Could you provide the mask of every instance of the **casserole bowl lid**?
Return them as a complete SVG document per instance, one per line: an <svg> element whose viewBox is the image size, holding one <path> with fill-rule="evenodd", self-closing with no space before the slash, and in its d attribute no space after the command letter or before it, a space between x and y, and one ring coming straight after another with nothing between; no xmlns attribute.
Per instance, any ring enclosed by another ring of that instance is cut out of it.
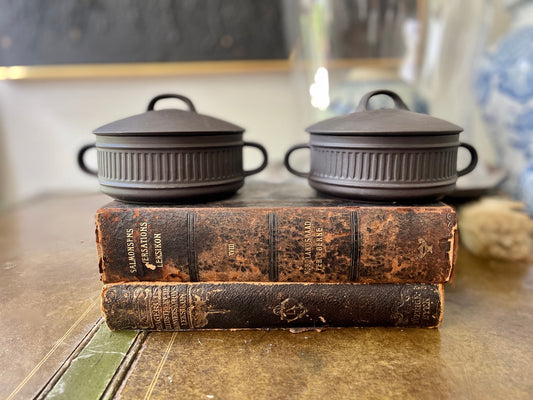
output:
<svg viewBox="0 0 533 400"><path fill-rule="evenodd" d="M197 113L196 109L191 100L184 96L176 94L164 94L155 97L151 100L145 113L139 114L115 121L95 129L93 133L97 135L110 136L129 136L142 135L165 136L200 134L220 134L241 133L245 130L238 126L220 119ZM186 103L190 110L168 109L154 110L155 103L160 100L166 98L174 98L179 99Z"/></svg>
<svg viewBox="0 0 533 400"><path fill-rule="evenodd" d="M394 92L387 90L377 90L366 94L361 100L355 112L350 114L321 121L308 127L305 131L315 134L332 135L359 136L371 134L376 134L388 136L403 135L429 135L456 134L462 131L461 127L441 119L424 114L409 111L402 99ZM368 103L370 98L380 94L386 95L394 100L395 108L391 109L368 110Z"/></svg>

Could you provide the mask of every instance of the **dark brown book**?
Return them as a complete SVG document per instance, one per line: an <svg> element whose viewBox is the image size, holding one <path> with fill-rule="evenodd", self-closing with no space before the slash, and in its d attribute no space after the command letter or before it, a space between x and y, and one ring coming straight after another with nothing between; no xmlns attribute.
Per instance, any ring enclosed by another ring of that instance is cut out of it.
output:
<svg viewBox="0 0 533 400"><path fill-rule="evenodd" d="M115 201L99 209L96 216L96 228L99 263L103 284L133 281L170 281L181 282L242 281L398 283L443 283L449 280L455 260L457 243L457 225L455 209L442 203L414 205L367 204L319 196L312 190L302 185L279 185L250 183L233 198L195 205L147 206L126 204Z"/></svg>
<svg viewBox="0 0 533 400"><path fill-rule="evenodd" d="M145 283L134 282L104 285L102 296L102 306L105 319L110 329L115 330L133 329L141 330L173 331L207 329L272 329L369 326L419 327L438 327L441 323L443 307L443 289L441 284L361 284L321 283L223 282L179 283L151 282Z"/></svg>

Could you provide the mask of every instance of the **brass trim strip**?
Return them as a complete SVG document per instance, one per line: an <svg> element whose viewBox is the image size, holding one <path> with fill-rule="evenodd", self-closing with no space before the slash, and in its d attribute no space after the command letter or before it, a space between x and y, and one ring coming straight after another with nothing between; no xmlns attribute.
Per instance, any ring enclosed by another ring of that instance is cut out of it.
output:
<svg viewBox="0 0 533 400"><path fill-rule="evenodd" d="M45 399L47 395L50 391L56 384L61 378L71 365L71 363L82 351L89 342L90 342L101 327L104 322L103 318L100 317L97 321L93 327L88 333L80 342L73 351L66 359L61 366L54 374L49 380L48 382L40 391L35 397L34 400L41 400Z"/></svg>
<svg viewBox="0 0 533 400"><path fill-rule="evenodd" d="M48 352L41 360L30 372L24 379L10 394L5 400L12 400L16 395L26 384L35 374L57 349L66 339L72 332L90 312L94 308L97 302L93 300L91 304L84 312L74 323L66 332L62 337L58 339L54 345Z"/></svg>
<svg viewBox="0 0 533 400"><path fill-rule="evenodd" d="M156 77L166 76L197 75L235 74L267 72L286 72L292 69L313 67L312 61L293 59L278 59L276 60L248 60L226 61L176 62L132 63L86 64L43 65L29 66L20 65L16 66L6 66L0 67L0 80L10 80L14 81L25 80L72 79L109 78ZM399 60L395 58L351 59L327 60L325 67L332 69L338 69L358 67L363 67L393 69L399 65Z"/></svg>
<svg viewBox="0 0 533 400"><path fill-rule="evenodd" d="M169 341L166 348L165 352L162 357L153 377L152 380L144 397L144 400L150 400L151 396L161 372L164 365L165 364L174 342L177 336L178 332L173 332Z"/></svg>
<svg viewBox="0 0 533 400"><path fill-rule="evenodd" d="M0 67L0 80L25 80L58 79L103 78L155 77L162 76L187 75L224 74L254 72L266 72L287 71L289 67L289 60L248 60L244 61L184 62L134 63L61 65L23 66L14 66Z"/></svg>

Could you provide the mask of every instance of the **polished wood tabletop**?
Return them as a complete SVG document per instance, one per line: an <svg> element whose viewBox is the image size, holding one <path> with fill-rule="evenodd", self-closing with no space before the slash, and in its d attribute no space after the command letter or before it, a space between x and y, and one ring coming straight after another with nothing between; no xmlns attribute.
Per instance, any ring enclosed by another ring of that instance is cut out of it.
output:
<svg viewBox="0 0 533 400"><path fill-rule="evenodd" d="M455 399L533 399L533 269L530 265L477 258L460 247L454 282L446 286L443 324L440 329L354 328L293 333L286 331L214 331L165 333L109 332L100 317L100 283L94 239L94 216L96 209L110 200L102 194L46 196L0 213L0 399L54 398L99 398L144 399L175 398L223 399L253 398L258 399L388 398Z"/></svg>

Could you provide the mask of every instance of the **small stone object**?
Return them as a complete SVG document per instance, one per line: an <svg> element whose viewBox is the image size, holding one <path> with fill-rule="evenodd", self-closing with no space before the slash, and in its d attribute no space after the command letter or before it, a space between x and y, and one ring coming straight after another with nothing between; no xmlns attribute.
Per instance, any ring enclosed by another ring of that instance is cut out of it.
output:
<svg viewBox="0 0 533 400"><path fill-rule="evenodd" d="M505 198L490 197L462 206L458 211L458 221L460 238L463 245L476 255L513 261L533 261L533 221L525 211L525 206L522 202L514 201Z"/></svg>

